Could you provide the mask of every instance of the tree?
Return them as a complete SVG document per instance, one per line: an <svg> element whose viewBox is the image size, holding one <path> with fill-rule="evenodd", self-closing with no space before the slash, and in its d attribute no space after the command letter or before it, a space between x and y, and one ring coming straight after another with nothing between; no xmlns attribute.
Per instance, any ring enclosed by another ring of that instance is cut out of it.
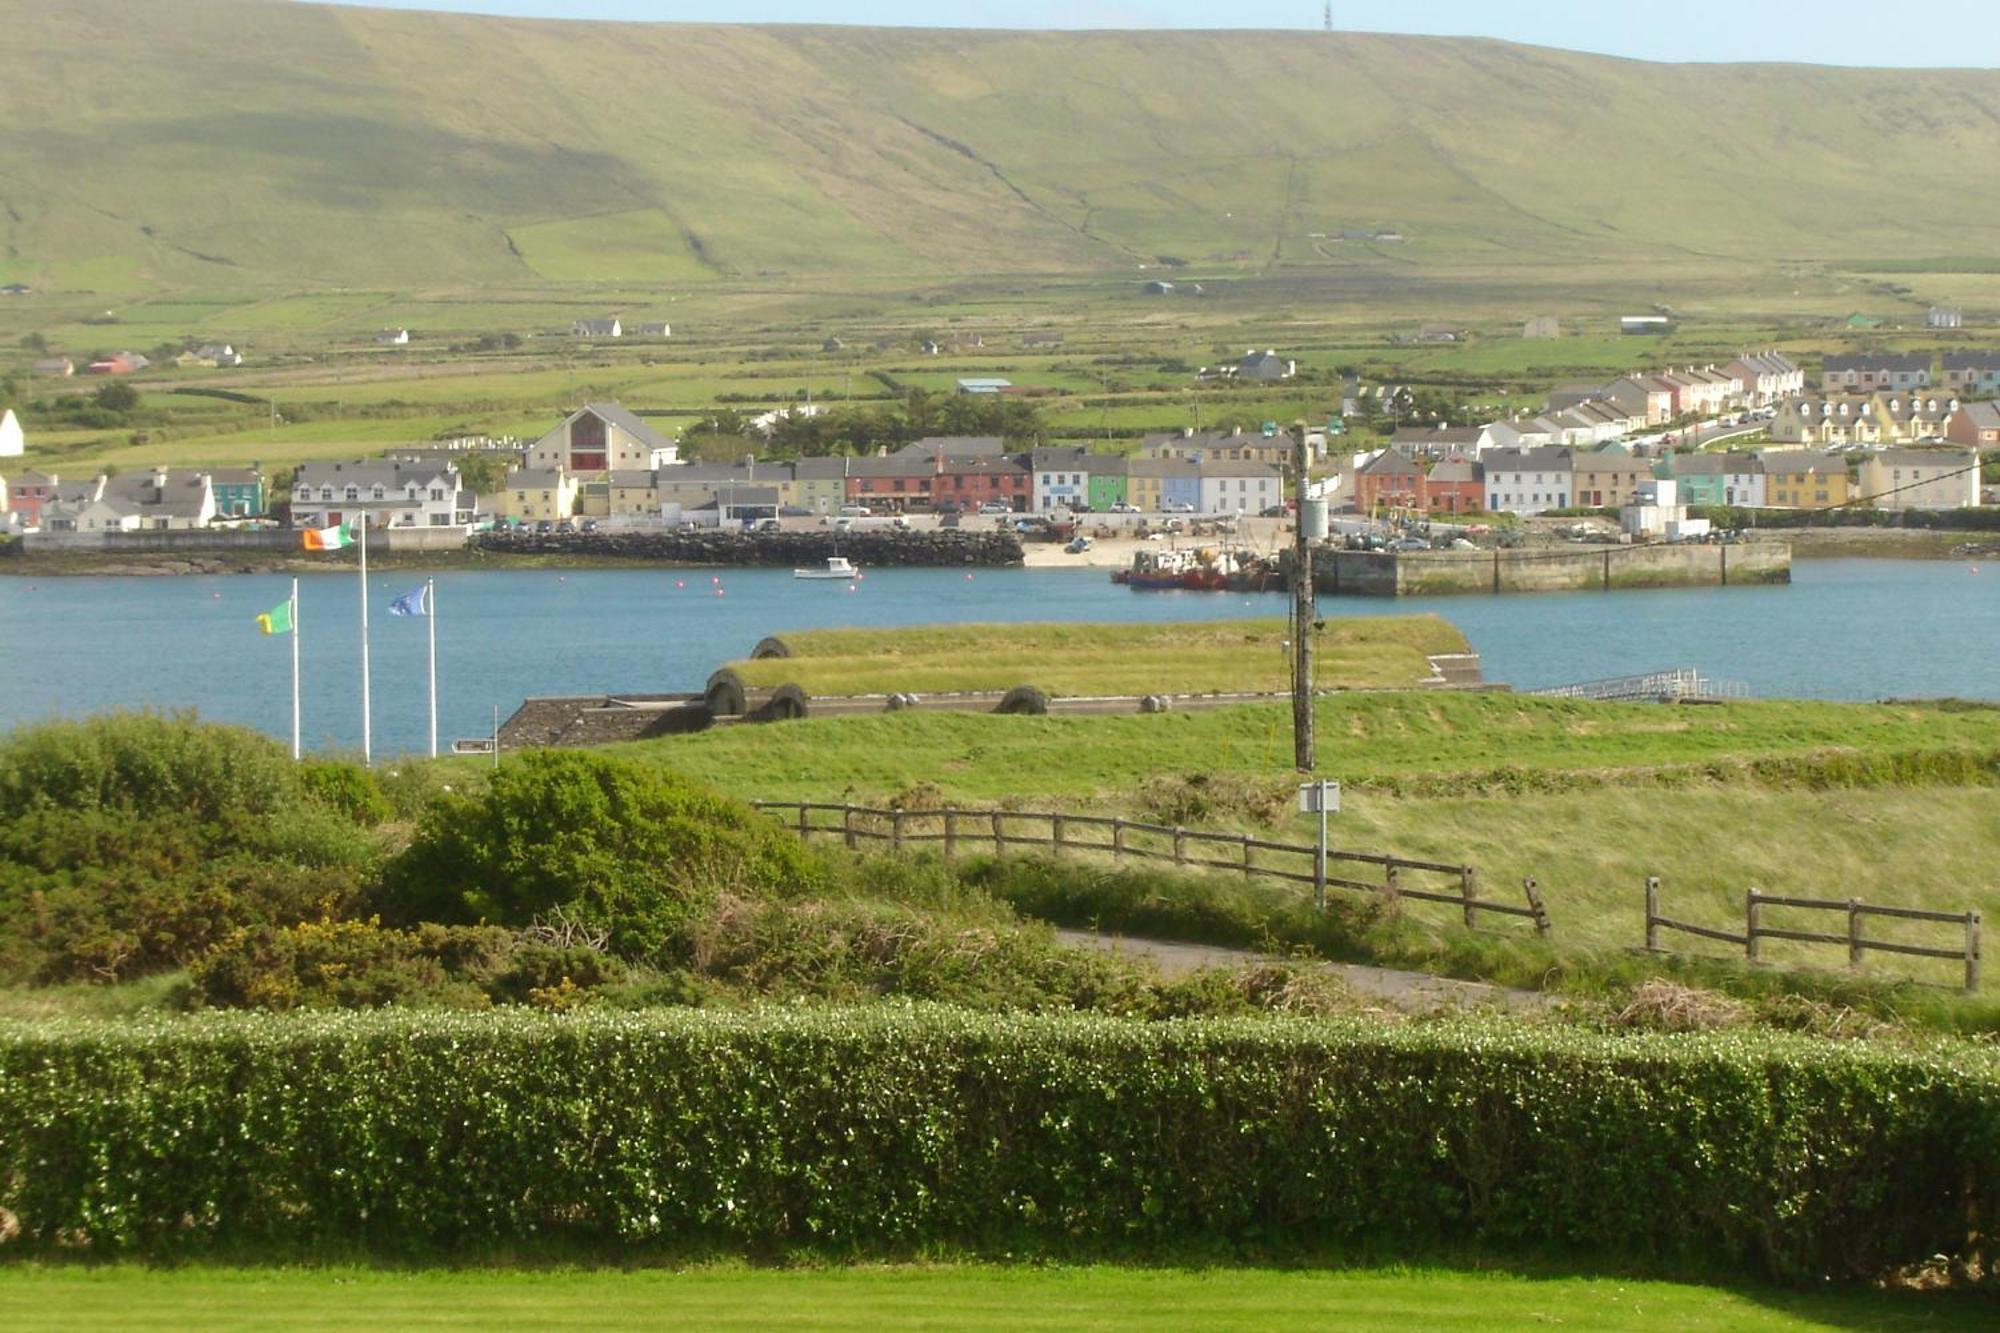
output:
<svg viewBox="0 0 2000 1333"><path fill-rule="evenodd" d="M47 352L48 344L46 338L38 332L30 332L20 338L20 346L27 350L38 353Z"/></svg>
<svg viewBox="0 0 2000 1333"><path fill-rule="evenodd" d="M480 495L493 494L502 488L507 470L505 459L501 455L481 452L469 452L455 460L461 483L465 487Z"/></svg>
<svg viewBox="0 0 2000 1333"><path fill-rule="evenodd" d="M102 385L93 396L93 402L99 408L108 412L125 413L137 408L140 393L127 382L115 380Z"/></svg>

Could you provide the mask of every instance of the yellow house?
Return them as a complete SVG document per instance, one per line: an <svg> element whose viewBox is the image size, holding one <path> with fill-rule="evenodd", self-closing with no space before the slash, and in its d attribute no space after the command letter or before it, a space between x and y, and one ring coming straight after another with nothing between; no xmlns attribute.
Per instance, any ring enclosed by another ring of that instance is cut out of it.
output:
<svg viewBox="0 0 2000 1333"><path fill-rule="evenodd" d="M1930 449L1889 449L1867 456L1861 468L1861 500L1878 508L1890 510L1974 508L1979 504L1979 458L1976 451L1934 448Z"/></svg>
<svg viewBox="0 0 2000 1333"><path fill-rule="evenodd" d="M575 478L560 470L541 470L519 469L508 474L499 497L499 516L515 518L522 521L559 520L571 518L575 513L578 484Z"/></svg>
<svg viewBox="0 0 2000 1333"><path fill-rule="evenodd" d="M1768 507L1810 509L1842 505L1849 499L1849 480L1845 462L1801 451L1765 451L1760 455L1765 478L1765 502Z"/></svg>
<svg viewBox="0 0 2000 1333"><path fill-rule="evenodd" d="M655 470L613 471L608 478L608 513L613 516L658 518L661 513L660 497Z"/></svg>

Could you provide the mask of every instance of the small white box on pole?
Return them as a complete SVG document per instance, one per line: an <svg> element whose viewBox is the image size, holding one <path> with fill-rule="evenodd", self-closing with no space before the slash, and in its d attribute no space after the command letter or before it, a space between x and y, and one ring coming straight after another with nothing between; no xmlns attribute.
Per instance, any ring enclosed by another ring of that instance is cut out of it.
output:
<svg viewBox="0 0 2000 1333"><path fill-rule="evenodd" d="M1302 813L1338 813L1340 809L1341 791L1339 783L1332 780L1300 784L1298 809Z"/></svg>

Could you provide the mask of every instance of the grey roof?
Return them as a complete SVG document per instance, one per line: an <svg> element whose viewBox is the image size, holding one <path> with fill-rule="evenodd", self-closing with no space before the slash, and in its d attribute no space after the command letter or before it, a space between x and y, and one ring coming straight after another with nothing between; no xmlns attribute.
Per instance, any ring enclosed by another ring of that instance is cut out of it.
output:
<svg viewBox="0 0 2000 1333"><path fill-rule="evenodd" d="M1171 478L1197 478L1201 475L1199 466L1188 460L1176 458L1130 458L1128 462L1128 477Z"/></svg>
<svg viewBox="0 0 2000 1333"><path fill-rule="evenodd" d="M1572 460L1574 468L1579 471L1598 472L1619 472L1645 474L1650 475L1651 469L1648 463L1622 450L1605 450L1601 451L1582 451L1573 453Z"/></svg>
<svg viewBox="0 0 2000 1333"><path fill-rule="evenodd" d="M1447 484L1478 481L1482 479L1480 464L1459 456L1452 456L1436 463L1427 475L1430 482Z"/></svg>
<svg viewBox="0 0 2000 1333"><path fill-rule="evenodd" d="M249 485L260 484L263 480L262 476L255 468L211 468L207 471L213 483L219 485Z"/></svg>
<svg viewBox="0 0 2000 1333"><path fill-rule="evenodd" d="M1975 427L1987 429L2000 429L2000 403L1990 402L1975 402L1962 405L1960 410L1966 413Z"/></svg>
<svg viewBox="0 0 2000 1333"><path fill-rule="evenodd" d="M1359 470L1359 475L1376 476L1423 476L1427 473L1425 467L1399 449L1393 447L1383 451Z"/></svg>
<svg viewBox="0 0 2000 1333"><path fill-rule="evenodd" d="M1932 363L1930 355L1926 353L1902 355L1880 354L1863 354L1848 356L1828 356L1823 359L1822 370L1827 373L1873 370L1878 371L1903 372L1930 371Z"/></svg>
<svg viewBox="0 0 2000 1333"><path fill-rule="evenodd" d="M942 471L946 475L973 475L1027 473L1030 469L1020 458L1002 455L998 457L946 458Z"/></svg>
<svg viewBox="0 0 2000 1333"><path fill-rule="evenodd" d="M1037 471L1060 469L1088 469L1091 459L1091 452L1086 447L1069 445L1035 447L1030 453L1030 466Z"/></svg>
<svg viewBox="0 0 2000 1333"><path fill-rule="evenodd" d="M941 451L948 457L996 456L1005 452L1005 441L999 436L949 436L945 437L924 437L903 446L891 454L891 458L906 459L917 457L931 457Z"/></svg>
<svg viewBox="0 0 2000 1333"><path fill-rule="evenodd" d="M1964 467L1977 465L1977 453L1969 449L1936 448L1932 449L1886 449L1869 456L1874 460L1886 465L1917 466L1955 466Z"/></svg>
<svg viewBox="0 0 2000 1333"><path fill-rule="evenodd" d="M141 509L172 516L197 517L201 511L203 498L209 491L205 472L175 469L160 473L141 471L120 474L107 479L100 499L116 508L129 511Z"/></svg>
<svg viewBox="0 0 2000 1333"><path fill-rule="evenodd" d="M313 462L300 464L295 473L293 485L326 486L357 485L371 487L380 483L385 489L400 489L414 482L426 486L432 481L451 475L456 485L455 473L442 464L381 460L360 460L334 463Z"/></svg>
<svg viewBox="0 0 2000 1333"><path fill-rule="evenodd" d="M823 457L800 457L793 465L793 474L797 481L840 479L850 474L850 465L857 460L846 456L827 456Z"/></svg>
<svg viewBox="0 0 2000 1333"><path fill-rule="evenodd" d="M1490 450L1483 456L1482 461L1489 476L1496 470L1527 471L1562 471L1571 469L1573 454L1569 448L1557 446L1542 446L1524 449L1516 448L1501 448Z"/></svg>
<svg viewBox="0 0 2000 1333"><path fill-rule="evenodd" d="M1776 450L1760 453L1759 458L1763 471L1768 475L1831 475L1845 472L1845 463L1805 450Z"/></svg>
<svg viewBox="0 0 2000 1333"><path fill-rule="evenodd" d="M555 489L563 476L559 470L531 469L518 469L508 474L503 484L507 490Z"/></svg>
<svg viewBox="0 0 2000 1333"><path fill-rule="evenodd" d="M1675 454L1670 461L1674 476L1729 475L1751 474L1758 470L1755 455L1735 453L1697 453Z"/></svg>
<svg viewBox="0 0 2000 1333"><path fill-rule="evenodd" d="M1426 426L1399 425L1392 436L1391 443L1397 445L1412 444L1428 446L1443 445L1476 444L1483 433L1483 427Z"/></svg>
<svg viewBox="0 0 2000 1333"><path fill-rule="evenodd" d="M2000 370L2000 351L1975 351L1971 352L1948 352L1943 354L1942 362L1944 371L1985 370Z"/></svg>
<svg viewBox="0 0 2000 1333"><path fill-rule="evenodd" d="M1093 454L1089 462L1088 471L1092 477L1129 477L1131 460L1128 456L1119 454Z"/></svg>
<svg viewBox="0 0 2000 1333"><path fill-rule="evenodd" d="M780 493L777 487L745 485L725 485L717 489L715 494L717 506L775 506L779 503Z"/></svg>
<svg viewBox="0 0 2000 1333"><path fill-rule="evenodd" d="M606 482L610 487L652 489L656 486L656 473L649 469L627 469L625 470L612 470L606 474Z"/></svg>
<svg viewBox="0 0 2000 1333"><path fill-rule="evenodd" d="M587 412L627 432L649 448L672 448L672 442L666 439L634 413L617 403L588 403L564 420L565 426Z"/></svg>
<svg viewBox="0 0 2000 1333"><path fill-rule="evenodd" d="M662 486L713 483L742 483L756 480L755 469L747 469L741 464L701 462L689 462L661 468L654 474L656 483ZM761 466L776 468L782 465L767 464Z"/></svg>

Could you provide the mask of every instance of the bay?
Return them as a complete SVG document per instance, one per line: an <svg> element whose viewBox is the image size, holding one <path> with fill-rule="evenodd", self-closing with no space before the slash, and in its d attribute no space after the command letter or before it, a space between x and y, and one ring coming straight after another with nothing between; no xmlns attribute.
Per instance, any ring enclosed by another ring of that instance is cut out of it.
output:
<svg viewBox="0 0 2000 1333"><path fill-rule="evenodd" d="M436 575L442 740L484 734L528 695L695 691L720 662L746 655L761 636L805 628L971 622L1202 620L1285 614L1284 596L1130 592L1098 570L873 570L857 585L793 580L788 570L644 570L449 572ZM1322 598L1323 615L1440 614L1460 627L1483 657L1487 678L1523 689L1683 666L1746 683L1754 695L1838 699L1941 696L2000 699L2000 572L1956 562L1844 560L1799 562L1792 586L1459 597L1398 602ZM289 736L290 660L287 641L259 634L252 617L285 600L290 579L277 576L0 579L0 727L121 707L197 710L202 716ZM359 749L358 582L350 571L301 579L305 735L311 748ZM371 577L374 732L378 754L420 752L426 743L425 620L389 617L387 603L423 577L402 572Z"/></svg>

